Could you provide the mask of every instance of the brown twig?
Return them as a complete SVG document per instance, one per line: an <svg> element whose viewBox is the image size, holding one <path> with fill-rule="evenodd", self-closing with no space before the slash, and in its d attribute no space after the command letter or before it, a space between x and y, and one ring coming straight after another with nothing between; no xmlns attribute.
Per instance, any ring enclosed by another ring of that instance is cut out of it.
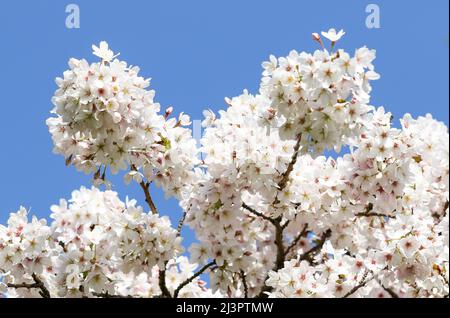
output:
<svg viewBox="0 0 450 318"><path fill-rule="evenodd" d="M363 276L359 284L351 289L348 293L347 293L341 298L347 298L353 294L361 288L363 287L370 281L374 278L373 276L369 279L367 279L367 277L370 271L366 270L366 271Z"/></svg>
<svg viewBox="0 0 450 318"><path fill-rule="evenodd" d="M49 290L46 288L45 284L41 281L37 275L33 273L32 276L34 283L8 284L7 283L7 287L12 288L21 289L19 288L34 289L39 289L39 294L44 298L51 298Z"/></svg>
<svg viewBox="0 0 450 318"><path fill-rule="evenodd" d="M179 237L181 235L181 231L187 214L187 210L183 212L182 216L179 221L178 223L177 230L177 236Z"/></svg>
<svg viewBox="0 0 450 318"><path fill-rule="evenodd" d="M242 207L247 210L251 213L266 220L275 225L275 219L269 217L257 211L251 207L249 206L245 203L244 204L243 202Z"/></svg>
<svg viewBox="0 0 450 318"><path fill-rule="evenodd" d="M395 216L389 215L373 212L373 204L371 203L369 203L366 207L365 211L355 214L356 216L361 217L380 217L395 218Z"/></svg>
<svg viewBox="0 0 450 318"><path fill-rule="evenodd" d="M145 200L147 203L150 209L153 214L158 214L157 208L156 207L154 203L150 194L149 188L150 186L150 182L145 182L143 179L139 184L143 191L145 196ZM131 165L131 170L136 171L138 171L136 167L137 166Z"/></svg>
<svg viewBox="0 0 450 318"><path fill-rule="evenodd" d="M243 270L240 270L240 275L242 280L244 291L244 298L248 298L248 287L245 274Z"/></svg>
<svg viewBox="0 0 450 318"><path fill-rule="evenodd" d="M284 189L287 184L287 182L295 164L296 164L299 152L301 142L302 138L302 134L297 135L297 139L296 143L294 147L294 152L288 165L288 166L287 170L283 173L282 178L278 184L278 191L280 192Z"/></svg>
<svg viewBox="0 0 450 318"><path fill-rule="evenodd" d="M313 258L315 254L321 250L323 246L326 241L331 235L332 231L329 229L323 233L320 239L316 245L306 252L301 255L300 257L300 261L305 260L306 260L311 263L313 262Z"/></svg>
<svg viewBox="0 0 450 318"><path fill-rule="evenodd" d="M379 279L377 279L378 284L393 298L399 298L398 294L394 292L391 288L385 287Z"/></svg>
<svg viewBox="0 0 450 318"><path fill-rule="evenodd" d="M198 271L189 278L187 279L183 282L175 289L174 294L174 298L177 298L182 288L183 288L190 283L196 278L199 276L210 267L216 264L215 260L214 260L209 263L205 265Z"/></svg>
<svg viewBox="0 0 450 318"><path fill-rule="evenodd" d="M96 292L92 293L93 296L101 298L133 298L133 296L127 295L121 295L109 294L108 292L104 293L97 293Z"/></svg>
<svg viewBox="0 0 450 318"><path fill-rule="evenodd" d="M284 253L284 256L287 256L290 251L295 247L300 240L300 239L304 237L307 233L308 224L305 224L304 228L303 229L299 234L291 243L287 248Z"/></svg>
<svg viewBox="0 0 450 318"><path fill-rule="evenodd" d="M156 207L151 197L149 190L150 183L142 181L139 183L145 195L145 200L147 203L150 209L153 214L158 214L157 208Z"/></svg>
<svg viewBox="0 0 450 318"><path fill-rule="evenodd" d="M372 212L361 212L361 213L354 214L359 217L380 217L395 218L395 216L378 213Z"/></svg>

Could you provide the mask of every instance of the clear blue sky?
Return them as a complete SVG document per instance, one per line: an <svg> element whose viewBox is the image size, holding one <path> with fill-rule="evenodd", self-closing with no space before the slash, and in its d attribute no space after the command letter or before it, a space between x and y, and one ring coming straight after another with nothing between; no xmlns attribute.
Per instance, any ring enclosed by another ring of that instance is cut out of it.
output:
<svg viewBox="0 0 450 318"><path fill-rule="evenodd" d="M106 39L115 52L121 52L121 58L132 64L141 66L143 77L153 77L152 85L156 92L156 99L164 107L173 105L177 112L183 111L200 120L202 110L208 107L217 110L225 107L223 97L239 95L245 87L251 92L257 92L261 71L261 63L271 54L284 57L292 49L311 51L317 47L311 39L311 34L332 27L345 29L347 33L338 45L352 52L363 45L377 49L376 68L382 79L373 84L372 103L390 110L397 120L407 111L416 116L429 112L448 125L449 83L449 70L448 0L408 1L351 0L341 1L300 1L296 0L250 1L235 0L145 1L132 0L120 1L2 0L0 4L0 105L1 109L0 184L0 223L4 223L9 213L23 205L42 218L49 215L49 207L61 198L69 198L71 191L83 185L89 186L91 178L65 166L63 157L52 154L52 143L45 122L52 107L50 100L55 89L54 78L66 70L69 57L87 58L92 62L91 45ZM159 209L176 221L181 213L175 200L165 200L160 191L156 190L154 196ZM378 4L381 11L381 29L369 29L365 27L366 7L370 3ZM81 29L67 29L65 7L70 3L78 3L81 13ZM122 199L127 195L135 198L144 206L143 196L137 185L125 186L120 178L114 178L113 182ZM189 242L193 234L186 233Z"/></svg>

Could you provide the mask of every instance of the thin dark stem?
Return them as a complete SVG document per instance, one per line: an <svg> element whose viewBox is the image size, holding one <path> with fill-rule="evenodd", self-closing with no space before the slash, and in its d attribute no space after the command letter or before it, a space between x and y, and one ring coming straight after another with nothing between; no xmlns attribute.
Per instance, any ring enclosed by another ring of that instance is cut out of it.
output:
<svg viewBox="0 0 450 318"><path fill-rule="evenodd" d="M149 191L150 183L143 180L139 183L139 184L143 191L145 196L145 200L147 203L150 209L153 214L158 214L157 208L156 207L153 201ZM133 165L131 165L131 170L136 171L138 171L136 167Z"/></svg>
<svg viewBox="0 0 450 318"><path fill-rule="evenodd" d="M175 289L174 294L174 298L177 298L182 288L183 288L190 283L204 272L210 267L216 264L215 260L214 260L209 263L205 265L198 271L189 278L183 282Z"/></svg>
<svg viewBox="0 0 450 318"><path fill-rule="evenodd" d="M242 207L247 210L251 213L266 220L275 225L276 222L275 219L269 217L257 211L251 207L249 206L245 203L244 204L243 202Z"/></svg>
<svg viewBox="0 0 450 318"><path fill-rule="evenodd" d="M7 284L7 287L19 289L19 288L34 289L39 289L39 294L44 298L51 298L50 293L43 282L41 281L37 275L33 273L32 276L34 283L29 284L25 283L17 284Z"/></svg>
<svg viewBox="0 0 450 318"><path fill-rule="evenodd" d="M187 214L187 211L184 211L181 218L180 219L178 223L177 230L177 236L180 236L181 235L181 231Z"/></svg>
<svg viewBox="0 0 450 318"><path fill-rule="evenodd" d="M395 216L378 213L372 212L363 212L361 213L357 213L356 216L361 217L380 217L395 218Z"/></svg>
<svg viewBox="0 0 450 318"><path fill-rule="evenodd" d="M305 236L307 233L308 224L305 224L304 228L303 229L299 234L291 243L286 250L285 249L284 255L287 256L291 250L295 247L300 240L301 238L305 237Z"/></svg>
<svg viewBox="0 0 450 318"><path fill-rule="evenodd" d="M366 207L364 212L362 212L355 214L356 216L361 217L380 217L395 218L395 216L383 214L375 212L373 212L373 204L371 203L369 203Z"/></svg>
<svg viewBox="0 0 450 318"><path fill-rule="evenodd" d="M300 256L300 261L305 260L306 260L311 263L313 262L313 258L317 252L319 252L322 248L327 239L331 236L331 230L328 229L328 230L323 233L320 239L316 245L306 252Z"/></svg>
<svg viewBox="0 0 450 318"><path fill-rule="evenodd" d="M242 280L244 291L244 298L248 298L248 287L245 274L243 270L242 271L241 269L240 274Z"/></svg>
<svg viewBox="0 0 450 318"><path fill-rule="evenodd" d="M398 294L394 292L391 288L385 287L380 280L377 280L378 284L393 298L399 298Z"/></svg>
<svg viewBox="0 0 450 318"><path fill-rule="evenodd" d="M107 293L109 292L103 293L94 293L96 292L92 293L93 296L101 298L133 298L133 296L127 295L128 296L120 295L116 295Z"/></svg>
<svg viewBox="0 0 450 318"><path fill-rule="evenodd" d="M156 207L151 197L149 189L150 184L151 183L142 181L139 183L145 195L145 200L147 203L150 209L153 214L158 214L157 208Z"/></svg>
<svg viewBox="0 0 450 318"><path fill-rule="evenodd" d="M283 173L282 178L278 184L278 191L280 192L284 189L287 184L287 182L295 164L296 164L299 152L301 142L302 138L302 134L298 134L297 141L294 147L294 152L288 165L288 166L287 170Z"/></svg>
<svg viewBox="0 0 450 318"><path fill-rule="evenodd" d="M359 284L351 289L348 293L347 293L341 298L347 298L353 294L361 288L365 286L369 281L373 279L373 277L372 277L369 279L367 279L367 277L369 273L368 269L364 274Z"/></svg>

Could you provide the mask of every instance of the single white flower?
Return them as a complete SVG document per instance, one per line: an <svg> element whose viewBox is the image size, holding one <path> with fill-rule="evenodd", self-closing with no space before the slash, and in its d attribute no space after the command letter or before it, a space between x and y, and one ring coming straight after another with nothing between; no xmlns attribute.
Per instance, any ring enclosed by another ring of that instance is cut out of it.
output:
<svg viewBox="0 0 450 318"><path fill-rule="evenodd" d="M101 41L99 47L92 45L93 53L95 55L99 57L104 61L106 62L110 62L113 58L117 57L120 53L116 55L115 56L113 51L109 49L108 43L105 41Z"/></svg>
<svg viewBox="0 0 450 318"><path fill-rule="evenodd" d="M321 32L322 36L323 36L332 42L336 42L346 33L341 29L337 34L336 31L334 28L332 28L327 31L329 32L325 32L323 31Z"/></svg>

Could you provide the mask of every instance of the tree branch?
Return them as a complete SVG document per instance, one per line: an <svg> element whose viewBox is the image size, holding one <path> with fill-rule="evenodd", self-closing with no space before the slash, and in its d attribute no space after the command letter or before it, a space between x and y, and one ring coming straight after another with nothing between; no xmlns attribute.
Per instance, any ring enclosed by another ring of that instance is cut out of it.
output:
<svg viewBox="0 0 450 318"><path fill-rule="evenodd" d="M150 183L142 181L139 183L145 195L145 200L147 203L150 209L153 214L158 214L157 208L156 207L151 197L149 190Z"/></svg>
<svg viewBox="0 0 450 318"><path fill-rule="evenodd" d="M181 218L180 219L178 223L177 230L177 236L179 237L181 235L181 231L187 214L187 211L184 211Z"/></svg>
<svg viewBox="0 0 450 318"><path fill-rule="evenodd" d="M304 228L303 229L299 234L291 243L285 251L284 254L284 256L287 256L290 251L291 250L295 247L302 237L304 237L307 233L308 224L305 224Z"/></svg>
<svg viewBox="0 0 450 318"><path fill-rule="evenodd" d="M288 165L288 166L287 170L283 173L282 178L278 184L278 190L279 192L283 190L287 184L287 182L295 164L297 160L299 152L301 142L302 138L302 134L297 135L297 141L294 147L294 152Z"/></svg>
<svg viewBox="0 0 450 318"><path fill-rule="evenodd" d="M341 298L347 298L353 294L361 288L363 287L370 281L374 278L373 275L370 279L366 279L370 271L366 270L366 271L363 276L359 284L351 289L348 293L347 293Z"/></svg>
<svg viewBox="0 0 450 318"><path fill-rule="evenodd" d="M305 260L306 260L311 263L313 262L313 256L322 249L323 246L326 241L331 235L332 231L329 229L323 233L318 243L308 251L306 252L300 256L300 261Z"/></svg>
<svg viewBox="0 0 450 318"><path fill-rule="evenodd" d="M251 213L266 220L275 225L276 222L275 219L269 217L257 211L249 206L245 203L242 203L242 207L247 210Z"/></svg>
<svg viewBox="0 0 450 318"><path fill-rule="evenodd" d="M243 270L242 271L241 269L240 274L242 281L244 289L244 298L248 298L248 287L245 274Z"/></svg>
<svg viewBox="0 0 450 318"><path fill-rule="evenodd" d="M156 207L154 203L150 194L149 188L150 184L149 182L145 182L142 180L139 184L143 191L145 196L145 200L147 203L150 209L153 214L158 214L157 208ZM131 169L134 171L138 171L137 168L133 165L131 165Z"/></svg>
<svg viewBox="0 0 450 318"><path fill-rule="evenodd" d="M361 212L361 213L354 214L359 217L380 217L395 218L395 216L378 213L372 212Z"/></svg>
<svg viewBox="0 0 450 318"><path fill-rule="evenodd" d="M281 216L274 220L275 232L275 238L274 242L277 250L275 266L274 265L273 271L277 271L284 267L285 254L283 240L283 228L281 225ZM266 292L270 291L273 289L270 287L264 284L260 292L255 298L267 298ZM267 279L269 274L267 274L264 283Z"/></svg>
<svg viewBox="0 0 450 318"><path fill-rule="evenodd" d="M172 296L166 285L166 273L165 269L159 271L159 285L163 297L172 298Z"/></svg>
<svg viewBox="0 0 450 318"><path fill-rule="evenodd" d="M393 298L399 298L398 294L394 292L391 288L385 287L379 279L377 279L378 284Z"/></svg>
<svg viewBox="0 0 450 318"><path fill-rule="evenodd" d="M18 289L22 288L31 289L39 289L39 294L44 298L51 298L49 290L46 288L45 284L41 281L37 275L33 273L32 276L34 283L29 284L25 283L17 284L7 284L8 289L9 288L14 288Z"/></svg>
<svg viewBox="0 0 450 318"><path fill-rule="evenodd" d="M177 298L182 288L183 288L190 283L196 278L199 276L210 267L216 264L215 260L214 260L209 263L203 266L199 271L194 274L189 278L183 282L175 289L174 294L174 298Z"/></svg>
<svg viewBox="0 0 450 318"><path fill-rule="evenodd" d="M134 297L129 295L123 296L125 295L119 295L109 294L108 292L104 293L97 293L96 292L92 293L93 296L101 298L132 298Z"/></svg>
<svg viewBox="0 0 450 318"><path fill-rule="evenodd" d="M281 215L280 217L276 219L275 230L275 244L277 248L276 265L275 270L277 270L281 269L284 265L284 259L285 254L284 254L283 233L283 229L281 226Z"/></svg>
<svg viewBox="0 0 450 318"><path fill-rule="evenodd" d="M355 216L362 217L380 217L395 218L395 216L389 215L384 214L380 213L373 212L373 204L371 203L369 203L366 207L365 211L355 214Z"/></svg>

